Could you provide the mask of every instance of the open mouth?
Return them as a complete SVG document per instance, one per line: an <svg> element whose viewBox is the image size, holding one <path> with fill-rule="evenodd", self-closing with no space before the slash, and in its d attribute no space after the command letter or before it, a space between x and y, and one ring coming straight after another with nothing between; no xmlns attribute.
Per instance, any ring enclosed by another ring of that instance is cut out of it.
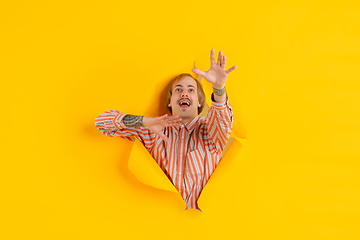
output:
<svg viewBox="0 0 360 240"><path fill-rule="evenodd" d="M191 105L189 100L185 99L181 100L180 100L179 104L180 108L185 109L189 108L190 106Z"/></svg>

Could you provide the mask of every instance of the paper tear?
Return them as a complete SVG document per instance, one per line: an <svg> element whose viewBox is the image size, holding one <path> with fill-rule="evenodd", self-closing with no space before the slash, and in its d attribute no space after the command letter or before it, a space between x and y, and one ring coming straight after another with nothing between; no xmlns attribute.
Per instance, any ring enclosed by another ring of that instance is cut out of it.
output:
<svg viewBox="0 0 360 240"><path fill-rule="evenodd" d="M175 187L172 183L167 177L163 171L157 163L143 145L137 138L133 145L129 159L128 164L128 168L135 176L139 181L143 183L156 188L178 193L177 189Z"/></svg>

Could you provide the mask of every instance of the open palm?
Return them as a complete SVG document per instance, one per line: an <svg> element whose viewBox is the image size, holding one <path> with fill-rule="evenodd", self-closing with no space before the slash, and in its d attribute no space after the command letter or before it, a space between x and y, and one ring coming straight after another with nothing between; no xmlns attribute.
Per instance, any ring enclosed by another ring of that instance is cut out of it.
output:
<svg viewBox="0 0 360 240"><path fill-rule="evenodd" d="M177 116L169 116L166 114L160 117L150 117L146 118L144 122L144 126L146 127L152 132L159 135L165 142L168 142L169 139L163 134L163 130L165 127L172 126L180 126L182 125L178 122L181 121L181 118L176 115Z"/></svg>
<svg viewBox="0 0 360 240"><path fill-rule="evenodd" d="M229 69L225 71L226 59L226 55L222 56L222 51L219 52L217 63L215 63L215 51L216 50L212 49L210 58L211 62L211 68L207 71L205 72L195 68L192 69L193 72L200 75L213 85L215 87L222 88L224 87L229 73L236 69L238 65L235 65Z"/></svg>

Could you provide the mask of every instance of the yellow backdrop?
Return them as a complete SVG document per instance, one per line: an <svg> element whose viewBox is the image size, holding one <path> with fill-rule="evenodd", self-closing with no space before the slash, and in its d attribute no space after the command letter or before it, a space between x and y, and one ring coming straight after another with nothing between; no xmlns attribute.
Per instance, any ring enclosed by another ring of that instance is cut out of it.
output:
<svg viewBox="0 0 360 240"><path fill-rule="evenodd" d="M356 1L206 1L39 1L3 1L0 5L0 47L1 111L1 210L0 239L257 239L315 239L359 239L360 198L360 4ZM111 138L103 135L94 127L94 120L102 112L113 109L135 115L157 116L161 110L161 98L167 82L174 76L183 72L190 72L194 62L200 70L209 70L211 47L227 55L227 69L236 64L238 68L230 74L226 85L230 103L234 111L234 135L247 140L247 146L240 158L229 159L227 167L223 164L221 173L216 170L205 199L198 203L203 212L191 209L183 212L185 206L179 194L145 185L128 168L133 143L120 138Z"/></svg>

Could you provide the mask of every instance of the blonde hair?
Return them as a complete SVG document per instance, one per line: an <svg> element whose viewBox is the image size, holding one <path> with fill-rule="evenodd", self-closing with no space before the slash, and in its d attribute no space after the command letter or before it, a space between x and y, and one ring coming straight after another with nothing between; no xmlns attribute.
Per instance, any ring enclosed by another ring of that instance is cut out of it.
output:
<svg viewBox="0 0 360 240"><path fill-rule="evenodd" d="M171 80L167 88L166 96L165 99L165 103L166 107L170 112L172 115L172 108L167 105L170 103L172 94L172 90L173 84L184 77L188 76L192 78L196 81L197 85L197 91L199 102L201 106L202 107L198 107L198 113L199 115L202 111L205 105L205 94L203 90L202 84L191 75L192 74L186 73L182 73Z"/></svg>

